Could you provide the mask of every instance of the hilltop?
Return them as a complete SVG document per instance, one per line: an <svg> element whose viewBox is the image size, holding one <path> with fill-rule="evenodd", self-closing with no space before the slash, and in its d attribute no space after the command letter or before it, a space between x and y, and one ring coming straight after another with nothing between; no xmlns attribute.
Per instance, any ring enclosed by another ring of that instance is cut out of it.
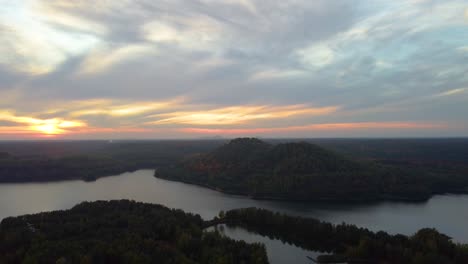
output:
<svg viewBox="0 0 468 264"><path fill-rule="evenodd" d="M270 144L255 138L239 138L231 141L208 153L196 155L182 160L175 166L159 168L155 173L157 177L197 184L229 193L248 195L255 198L266 199L279 199L309 201L324 200L365 201L386 199L401 200L426 200L434 193L441 192L464 192L468 183L467 177L431 174L416 170L406 169L370 162L359 161L351 159L316 145L305 142Z"/></svg>

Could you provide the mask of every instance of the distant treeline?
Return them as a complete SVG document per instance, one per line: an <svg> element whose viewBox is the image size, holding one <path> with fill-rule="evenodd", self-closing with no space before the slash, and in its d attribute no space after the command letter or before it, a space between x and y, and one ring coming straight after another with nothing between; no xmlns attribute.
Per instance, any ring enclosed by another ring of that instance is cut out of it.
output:
<svg viewBox="0 0 468 264"><path fill-rule="evenodd" d="M454 244L449 237L438 232L434 229L421 229L412 236L396 235L390 235L382 231L375 233L363 228L359 228L353 225L343 224L336 225L309 218L295 217L273 212L264 209L248 208L228 211L220 213L221 220L231 226L241 227L254 232L287 242L306 249L325 252L333 252L333 254L320 256L318 260L324 263L332 262L364 263L439 264L461 264L468 263L468 244Z"/></svg>
<svg viewBox="0 0 468 264"><path fill-rule="evenodd" d="M341 139L315 139L305 138L303 139L263 139L268 143L276 145L281 143L306 142L317 145L355 159L392 160L418 162L428 162L438 161L445 164L463 164L468 165L468 138L407 138L381 139L377 138L367 139L363 138ZM169 152L176 152L187 151L186 155L192 152L208 152L230 141L226 139L205 139L203 140L116 140L112 141L100 140L62 141L55 140L47 141L0 141L0 152L6 152L14 156L42 156L52 158L100 153L107 153L124 149L135 150L143 147L147 149L163 149Z"/></svg>
<svg viewBox="0 0 468 264"><path fill-rule="evenodd" d="M245 143L236 150L225 146L235 146L222 139L216 140L190 140L102 141L62 141L14 142L0 141L0 182L37 182L79 179L91 181L101 177L141 169L172 168L159 176L170 179L190 182L229 192L242 193L260 198L289 199L304 199L304 192L316 194L315 199L332 199L351 196L357 200L380 199L396 199L425 200L434 193L453 192L465 192L468 172L468 139L303 139L318 145L309 144L295 140L268 140L259 144L250 144L258 150L250 150ZM271 159L270 164L261 161L262 157ZM199 165L197 170L187 169L189 163L194 168ZM225 166L221 171L215 171L218 165ZM291 196L292 190L299 194L296 198ZM266 149L271 155L265 157ZM194 155L198 153L209 153L202 155ZM246 175L234 175L239 172ZM198 170L205 167L205 172ZM350 186L345 189L339 186ZM191 174L186 176L188 170Z"/></svg>
<svg viewBox="0 0 468 264"><path fill-rule="evenodd" d="M81 156L75 156L55 159L39 157L29 158L15 157L3 155L0 159L0 182L40 182L66 180L81 179L87 181L91 181L103 176L113 175L137 169L138 166L129 162L123 162L107 157Z"/></svg>
<svg viewBox="0 0 468 264"><path fill-rule="evenodd" d="M186 213L180 210L172 210L162 206L134 202L122 200L118 201L83 203L69 210L38 214L4 219L0 225L0 264L19 263L107 263L111 264L126 263L211 264L232 264L249 263L264 264L268 262L264 246L259 244L248 244L244 242L231 240L215 232L203 232L204 221L199 216Z"/></svg>
<svg viewBox="0 0 468 264"><path fill-rule="evenodd" d="M357 138L349 139L305 139L301 141L319 145L323 147L343 154L349 157L379 160L404 160L417 162L420 161L438 161L446 163L455 163L468 165L468 137L466 138L413 138L361 139ZM271 140L271 142L278 143L286 143L285 140Z"/></svg>
<svg viewBox="0 0 468 264"><path fill-rule="evenodd" d="M305 142L272 144L253 138L243 138L233 140L209 153L199 155L183 160L174 166L160 168L155 172L155 176L167 179L197 184L230 193L249 195L255 198L266 199L277 199L311 201L318 200L369 201L386 199L391 200L426 200L436 193L464 193L468 191L468 173L463 170L458 171L454 168L446 171L407 166L399 166L352 159L310 143Z"/></svg>
<svg viewBox="0 0 468 264"><path fill-rule="evenodd" d="M0 182L40 182L79 179L90 181L103 177L141 169L153 169L159 166L165 166L172 164L188 155L209 150L221 144L215 141L152 141L118 142L114 143L98 141L86 141L82 142L20 142L0 143L0 178ZM30 153L26 152L28 145L31 149Z"/></svg>

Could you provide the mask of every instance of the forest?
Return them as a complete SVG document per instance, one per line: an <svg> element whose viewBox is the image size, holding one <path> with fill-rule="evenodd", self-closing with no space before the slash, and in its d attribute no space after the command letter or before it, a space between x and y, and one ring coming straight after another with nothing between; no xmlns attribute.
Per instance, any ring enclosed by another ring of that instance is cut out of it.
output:
<svg viewBox="0 0 468 264"><path fill-rule="evenodd" d="M336 262L359 263L369 263L434 264L457 264L468 263L468 244L454 244L450 238L434 229L421 229L411 236L398 235L391 235L383 231L375 232L344 223L336 225L310 218L295 217L269 211L264 209L247 208L245 209L238 209L220 213L219 221L231 226L241 227L253 232L289 243L310 250L333 253L319 256L317 260L322 263Z"/></svg>
<svg viewBox="0 0 468 264"><path fill-rule="evenodd" d="M385 199L419 201L427 199L435 193L466 193L468 169L468 139L267 139L263 140L247 139L230 140L222 139L200 139L196 140L129 140L107 141L102 140L76 141L0 141L0 183L15 182L41 182L71 180L93 181L100 177L110 176L141 169L157 169L157 177L193 183L224 191L260 198L299 200L344 200L369 201Z"/></svg>
<svg viewBox="0 0 468 264"><path fill-rule="evenodd" d="M231 141L205 154L199 154L182 160L175 165L159 167L155 172L156 177L201 185L229 193L246 195L260 199L276 199L310 201L322 200L327 201L366 201L389 200L422 201L429 199L433 194L442 193L466 193L468 189L468 173L463 169L458 170L454 169L446 171L436 168L427 168L420 166L412 166L389 161L385 163L371 160L354 159L338 153L307 142L294 142L273 144L254 138L240 138Z"/></svg>
<svg viewBox="0 0 468 264"><path fill-rule="evenodd" d="M375 232L344 223L336 225L311 218L295 217L262 209L252 208L236 209L219 213L219 217L209 220L203 220L200 216L154 204L149 204L125 200L84 202L71 208L72 209L6 218L0 223L0 264L19 263L162 263L245 264L268 263L264 245L256 243L251 244L241 241L235 241L208 227L221 224L238 227L309 250L327 252L317 258L318 263L330 263L334 261L344 261L350 263L371 263L434 264L438 263L455 264L468 263L468 244L454 244L450 238L434 229L421 229L411 236L389 234L383 231Z"/></svg>
<svg viewBox="0 0 468 264"><path fill-rule="evenodd" d="M203 231L205 223L199 216L168 208L158 205L139 203L125 200L111 201L83 202L69 210L6 218L0 224L0 264L19 263L128 263L182 263L193 264L197 263L214 264L268 263L264 246L259 244L250 244L240 241L235 241L225 237L216 232L209 232Z"/></svg>
<svg viewBox="0 0 468 264"><path fill-rule="evenodd" d="M121 141L117 142L99 141L31 142L0 142L0 183L13 182L43 182L69 180L78 180L92 181L102 177L116 175L141 169L153 169L157 167L172 164L187 155L210 150L219 145L218 141L200 141Z"/></svg>

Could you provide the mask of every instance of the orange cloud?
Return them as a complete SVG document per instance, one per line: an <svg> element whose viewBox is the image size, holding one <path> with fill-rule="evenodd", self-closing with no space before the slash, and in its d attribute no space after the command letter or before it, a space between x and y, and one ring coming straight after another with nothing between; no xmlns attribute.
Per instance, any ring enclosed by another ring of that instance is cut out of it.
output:
<svg viewBox="0 0 468 264"><path fill-rule="evenodd" d="M86 127L88 128L75 130L70 132L69 134L90 134L111 133L142 133L153 132L153 130L144 128L126 127L111 128L109 127Z"/></svg>
<svg viewBox="0 0 468 264"><path fill-rule="evenodd" d="M35 128L30 126L2 126L0 129L0 136L10 136L16 138L61 138L65 136L82 135L92 135L107 134L113 136L120 134L126 134L128 133L133 134L144 133L161 132L153 129L140 128L134 127L119 127L115 128L105 127L81 127L70 130L64 131L64 133L44 133L43 131L39 131Z"/></svg>
<svg viewBox="0 0 468 264"><path fill-rule="evenodd" d="M86 123L81 121L71 120L67 120L60 118L41 119L32 117L22 116L17 116L9 112L3 111L5 112L0 112L0 121L5 121L24 125L26 126L6 127L2 127L2 133L14 134L15 132L19 134L26 133L37 133L45 135L55 135L67 133L70 129L82 127L86 127Z"/></svg>
<svg viewBox="0 0 468 264"><path fill-rule="evenodd" d="M333 113L339 110L340 107L336 106L324 107L311 107L304 105L292 105L290 106L282 106L278 107L266 106L235 106L203 111L190 111L176 112L154 115L150 117L162 118L158 120L149 122L146 123L151 125L172 124L208 125L231 125L244 124L250 121L264 119L273 119L286 118L296 116L310 116L325 115Z"/></svg>
<svg viewBox="0 0 468 264"><path fill-rule="evenodd" d="M37 134L37 132L27 127L9 126L4 126L0 127L0 134L5 135L20 135L33 134Z"/></svg>
<svg viewBox="0 0 468 264"><path fill-rule="evenodd" d="M44 134L33 129L29 127L21 126L2 126L4 127L0 127L0 135L2 136L11 137L17 139L24 139L37 138L35 139L44 138L54 138L58 136L57 134Z"/></svg>
<svg viewBox="0 0 468 264"><path fill-rule="evenodd" d="M281 127L271 128L252 128L230 129L195 128L184 128L180 130L186 133L207 134L234 135L257 134L277 133L284 132L311 131L344 131L366 129L402 129L445 128L448 126L441 124L410 122L358 122L356 123L334 123L314 124L302 126Z"/></svg>
<svg viewBox="0 0 468 264"><path fill-rule="evenodd" d="M139 115L160 110L166 110L175 107L179 107L184 100L183 98L176 98L171 100L155 102L143 102L131 103L106 99L96 99L80 101L77 101L72 104L75 110L69 110L71 116L79 117L80 116L106 115L116 117ZM67 111L65 107L64 109L57 109L57 111L63 110Z"/></svg>

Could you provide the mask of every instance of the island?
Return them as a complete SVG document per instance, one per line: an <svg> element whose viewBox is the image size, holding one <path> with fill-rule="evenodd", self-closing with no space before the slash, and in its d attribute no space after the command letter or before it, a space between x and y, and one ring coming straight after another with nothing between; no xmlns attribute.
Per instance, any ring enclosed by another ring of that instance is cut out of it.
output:
<svg viewBox="0 0 468 264"><path fill-rule="evenodd" d="M199 154L181 160L177 163L170 166L161 166L155 172L156 177L204 186L210 188L227 193L245 195L258 199L272 199L296 201L333 201L364 202L384 200L419 201L425 201L435 194L442 193L466 193L468 189L468 173L461 173L450 171L430 170L419 167L400 166L372 161L356 160L308 142L293 142L273 144L254 138L237 138L207 153Z"/></svg>

